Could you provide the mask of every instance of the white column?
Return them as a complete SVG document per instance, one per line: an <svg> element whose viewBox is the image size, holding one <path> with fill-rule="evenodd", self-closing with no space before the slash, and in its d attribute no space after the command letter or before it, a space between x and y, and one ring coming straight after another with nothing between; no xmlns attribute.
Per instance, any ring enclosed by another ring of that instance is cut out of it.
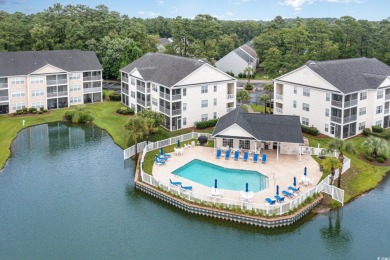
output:
<svg viewBox="0 0 390 260"><path fill-rule="evenodd" d="M255 139L254 144L254 150L256 154L257 146L257 141Z"/></svg>

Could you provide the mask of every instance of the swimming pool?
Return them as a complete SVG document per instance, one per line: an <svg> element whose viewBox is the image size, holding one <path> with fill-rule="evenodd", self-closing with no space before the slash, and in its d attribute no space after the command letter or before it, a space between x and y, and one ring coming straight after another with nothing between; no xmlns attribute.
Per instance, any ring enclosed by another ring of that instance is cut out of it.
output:
<svg viewBox="0 0 390 260"><path fill-rule="evenodd" d="M255 192L263 190L268 187L268 178L257 171L243 170L226 168L196 159L195 159L190 162L172 172L174 174L209 187L215 186L214 185L215 178L216 180L217 178L218 188L229 190L245 190L246 184L248 182L249 190Z"/></svg>

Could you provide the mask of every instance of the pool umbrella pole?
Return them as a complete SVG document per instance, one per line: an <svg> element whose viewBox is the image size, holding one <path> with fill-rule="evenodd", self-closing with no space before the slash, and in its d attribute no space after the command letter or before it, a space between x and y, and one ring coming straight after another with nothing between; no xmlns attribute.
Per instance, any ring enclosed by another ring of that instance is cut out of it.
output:
<svg viewBox="0 0 390 260"><path fill-rule="evenodd" d="M307 167L304 167L304 176L307 176Z"/></svg>
<svg viewBox="0 0 390 260"><path fill-rule="evenodd" d="M248 188L248 183L246 183L246 191L245 189L246 193L248 193L249 189Z"/></svg>
<svg viewBox="0 0 390 260"><path fill-rule="evenodd" d="M177 147L180 148L180 140L178 140L177 143Z"/></svg>
<svg viewBox="0 0 390 260"><path fill-rule="evenodd" d="M217 179L215 179L214 188L217 189Z"/></svg>
<svg viewBox="0 0 390 260"><path fill-rule="evenodd" d="M293 184L295 188L296 186L296 177L293 178Z"/></svg>
<svg viewBox="0 0 390 260"><path fill-rule="evenodd" d="M279 185L277 185L276 188L276 194L278 197L279 193Z"/></svg>

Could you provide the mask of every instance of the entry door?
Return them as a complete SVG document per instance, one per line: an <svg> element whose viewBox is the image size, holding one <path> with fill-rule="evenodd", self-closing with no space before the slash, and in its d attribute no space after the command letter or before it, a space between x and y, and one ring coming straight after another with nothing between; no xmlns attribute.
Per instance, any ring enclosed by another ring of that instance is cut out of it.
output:
<svg viewBox="0 0 390 260"><path fill-rule="evenodd" d="M177 121L177 129L181 129L181 120L180 117Z"/></svg>

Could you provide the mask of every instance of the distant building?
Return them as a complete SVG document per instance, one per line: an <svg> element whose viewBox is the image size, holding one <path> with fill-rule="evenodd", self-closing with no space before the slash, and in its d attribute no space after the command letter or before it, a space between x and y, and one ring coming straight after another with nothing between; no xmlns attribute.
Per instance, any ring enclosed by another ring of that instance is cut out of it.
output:
<svg viewBox="0 0 390 260"><path fill-rule="evenodd" d="M100 102L102 99L102 67L94 52L89 51L71 50L59 50L55 51L36 51L14 52L0 52L0 114L11 113L23 108L38 108L43 107L49 109L61 108L86 103Z"/></svg>
<svg viewBox="0 0 390 260"><path fill-rule="evenodd" d="M236 77L240 73L244 72L245 68L250 67L256 69L259 63L259 59L258 58L255 50L247 44L245 44L232 51L216 62L215 61L215 66L219 69L225 72L232 72Z"/></svg>
<svg viewBox="0 0 390 260"><path fill-rule="evenodd" d="M160 38L160 42L157 46L157 48L159 52L163 52L165 51L165 47L166 45L171 43L173 42L172 38Z"/></svg>
<svg viewBox="0 0 390 260"><path fill-rule="evenodd" d="M149 109L163 113L166 117L165 128L171 131L183 128L193 127L196 122L219 118L232 110L236 107L236 79L219 70L202 60L187 58L179 56L156 53L148 53L120 70L122 83L122 103L132 108L137 112L144 108Z"/></svg>
<svg viewBox="0 0 390 260"><path fill-rule="evenodd" d="M374 125L388 128L390 124L390 67L376 59L360 58L323 61L308 61L305 65L274 80L274 114L299 115L303 125L316 127L320 132L330 136L343 139L354 136L362 132L364 128L370 128Z"/></svg>

